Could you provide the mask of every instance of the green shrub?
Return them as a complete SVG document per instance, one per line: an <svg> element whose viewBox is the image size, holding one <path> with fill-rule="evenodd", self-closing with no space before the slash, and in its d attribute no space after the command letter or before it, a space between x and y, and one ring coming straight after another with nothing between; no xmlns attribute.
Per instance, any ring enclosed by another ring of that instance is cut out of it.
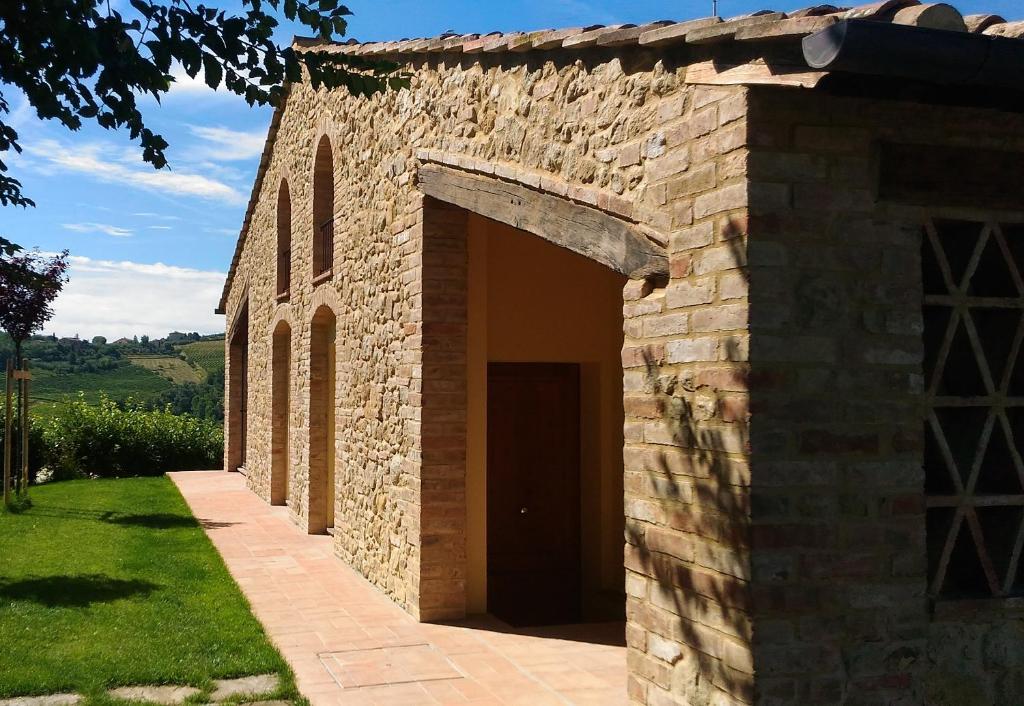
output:
<svg viewBox="0 0 1024 706"><path fill-rule="evenodd" d="M189 415L175 415L166 410L147 410L140 406L130 404L122 408L104 396L97 405L89 404L81 397L62 408L59 414L42 424L43 463L51 470L53 478L92 476L106 477L159 475L167 471L220 467L222 461L223 435L221 425Z"/></svg>

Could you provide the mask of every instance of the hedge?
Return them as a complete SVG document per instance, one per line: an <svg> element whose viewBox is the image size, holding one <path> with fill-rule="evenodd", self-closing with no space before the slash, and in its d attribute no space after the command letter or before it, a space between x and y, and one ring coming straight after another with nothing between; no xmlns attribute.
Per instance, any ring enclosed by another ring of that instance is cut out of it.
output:
<svg viewBox="0 0 1024 706"><path fill-rule="evenodd" d="M45 421L36 420L31 430L33 448L30 455L30 469L33 475L42 470L42 476L57 479L88 477L151 476L175 470L190 470L221 467L223 451L223 432L221 424L187 415L176 415L166 410L148 410L130 403L122 407L104 396L97 405L90 404L81 398L63 406L58 414Z"/></svg>

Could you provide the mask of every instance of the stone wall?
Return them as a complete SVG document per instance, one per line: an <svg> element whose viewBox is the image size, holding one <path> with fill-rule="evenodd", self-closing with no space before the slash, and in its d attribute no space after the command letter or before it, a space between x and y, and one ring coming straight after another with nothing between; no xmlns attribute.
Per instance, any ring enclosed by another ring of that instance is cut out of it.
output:
<svg viewBox="0 0 1024 706"><path fill-rule="evenodd" d="M924 394L922 355L921 225L925 214L950 203L903 204L889 201L879 190L879 156L885 144L929 145L937 153L954 145L1024 151L1024 123L1018 115L992 111L886 100L843 98L809 91L752 89L750 99L750 229L751 410L752 580L759 703L954 704L1004 702L991 696L1022 679L1020 660L1005 648L1021 631L1020 615L995 600L996 618L935 605L928 599L923 460ZM990 213L958 209L962 217L990 217ZM946 179L968 178L953 171Z"/></svg>
<svg viewBox="0 0 1024 706"><path fill-rule="evenodd" d="M653 54L632 51L629 66L609 50L596 50L583 62L552 53L549 60L527 62L490 56L434 59L415 65L412 89L359 100L295 85L286 105L226 306L229 322L237 314L246 282L250 312L250 380L248 473L252 489L269 499L271 422L270 371L272 322L285 319L292 328L289 504L297 522L308 527L310 318L318 305L326 302L338 315L336 545L339 555L404 606L421 617L459 614L459 599L435 594L429 610L419 589L424 581L456 588L464 579L448 566L431 564L424 547L437 548L426 514L435 513L439 535L449 537L439 556L458 557L461 529L452 523L459 513L426 501L428 493L447 493L458 484L458 467L450 480L428 489L422 473L428 447L423 415L429 404L424 379L430 322L424 319L423 285L429 237L422 195L415 186L416 166L425 159L506 179L612 214L639 227L663 244L677 226L689 225L692 196L703 189L709 173L690 168L691 163L705 165L721 140L735 140L738 130L710 136L719 129L716 101L741 91L713 91L682 85L683 68L666 71ZM337 210L334 277L314 288L311 279L313 150L323 134L332 140ZM286 303L275 300L276 199L282 178L288 180L292 213L292 266L290 298ZM722 121L738 120L743 104L733 101L722 110ZM741 162L723 163L723 179L736 179ZM437 443L458 442L440 430Z"/></svg>

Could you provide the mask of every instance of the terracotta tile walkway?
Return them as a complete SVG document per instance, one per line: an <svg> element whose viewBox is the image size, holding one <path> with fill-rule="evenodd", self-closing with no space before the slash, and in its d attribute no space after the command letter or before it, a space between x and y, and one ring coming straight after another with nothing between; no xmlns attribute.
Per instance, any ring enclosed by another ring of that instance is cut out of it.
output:
<svg viewBox="0 0 1024 706"><path fill-rule="evenodd" d="M252 604L255 613L296 673L300 690L316 706L355 704L398 706L402 704L518 704L526 706L553 704L625 704L626 656L622 641L623 624L582 625L515 633L491 617L445 625L417 623L389 599L332 554L330 537L305 535L289 521L285 508L269 506L246 489L243 476L217 471L170 474Z"/></svg>

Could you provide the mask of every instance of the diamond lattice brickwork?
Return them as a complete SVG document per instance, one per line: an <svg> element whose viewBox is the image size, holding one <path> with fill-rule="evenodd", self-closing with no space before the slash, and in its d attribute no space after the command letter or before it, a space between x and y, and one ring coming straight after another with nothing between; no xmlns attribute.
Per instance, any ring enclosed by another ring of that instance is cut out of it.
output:
<svg viewBox="0 0 1024 706"><path fill-rule="evenodd" d="M1024 227L988 222L934 219L925 223L922 247L925 367L929 406L925 431L925 464L930 594L938 598L1000 597L1024 593L1024 573L1021 563L1024 530L1024 361L1020 360L1024 328Z"/></svg>

